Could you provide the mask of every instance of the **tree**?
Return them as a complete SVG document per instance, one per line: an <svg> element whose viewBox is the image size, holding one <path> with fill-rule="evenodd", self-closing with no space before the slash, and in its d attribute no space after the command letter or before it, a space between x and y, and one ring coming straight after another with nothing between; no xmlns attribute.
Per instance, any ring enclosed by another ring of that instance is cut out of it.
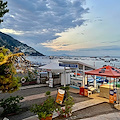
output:
<svg viewBox="0 0 120 120"><path fill-rule="evenodd" d="M29 64L27 60L23 59L23 55L25 54L21 53L18 53L12 54L9 49L5 49L4 47L0 47L0 90L3 92L13 92L17 90L18 90L18 89L20 85L18 82L18 80L16 76L15 78L16 71L16 67L19 67L19 69L22 68L22 64L21 66L20 63L25 64L23 65L28 66L28 64Z"/></svg>
<svg viewBox="0 0 120 120"><path fill-rule="evenodd" d="M0 23L3 22L3 19L1 19L4 15L5 13L9 12L9 9L6 9L7 5L7 1L5 2L2 1L4 0L0 0Z"/></svg>

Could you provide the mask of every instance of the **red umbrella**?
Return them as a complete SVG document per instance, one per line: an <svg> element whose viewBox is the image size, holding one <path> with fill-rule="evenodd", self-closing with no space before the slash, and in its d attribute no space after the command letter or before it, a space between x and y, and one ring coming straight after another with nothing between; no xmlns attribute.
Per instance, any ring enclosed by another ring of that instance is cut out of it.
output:
<svg viewBox="0 0 120 120"><path fill-rule="evenodd" d="M91 71L85 72L85 74L90 75L105 76L108 77L114 77L112 78L120 77L120 69L118 69L108 65L109 66L105 66L101 68L97 69Z"/></svg>

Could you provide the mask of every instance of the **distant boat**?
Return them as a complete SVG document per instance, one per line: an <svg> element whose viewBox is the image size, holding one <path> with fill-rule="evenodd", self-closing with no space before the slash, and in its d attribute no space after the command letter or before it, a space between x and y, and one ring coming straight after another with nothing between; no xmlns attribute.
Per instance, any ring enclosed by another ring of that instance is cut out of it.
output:
<svg viewBox="0 0 120 120"><path fill-rule="evenodd" d="M104 56L104 58L110 58L110 56Z"/></svg>
<svg viewBox="0 0 120 120"><path fill-rule="evenodd" d="M75 60L79 60L79 58L74 58Z"/></svg>
<svg viewBox="0 0 120 120"><path fill-rule="evenodd" d="M110 60L106 60L103 62L110 62Z"/></svg>

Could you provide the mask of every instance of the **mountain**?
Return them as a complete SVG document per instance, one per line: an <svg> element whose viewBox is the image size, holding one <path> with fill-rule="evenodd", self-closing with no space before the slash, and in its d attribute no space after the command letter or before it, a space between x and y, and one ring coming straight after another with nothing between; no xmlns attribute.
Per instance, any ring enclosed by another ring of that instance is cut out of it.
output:
<svg viewBox="0 0 120 120"><path fill-rule="evenodd" d="M33 48L25 44L24 44L10 36L10 35L5 34L1 32L0 33L0 47L4 46L6 48L10 49L10 51L14 53L16 48L18 48L18 51L16 52L22 52L26 55L33 56L45 56L43 54L37 51Z"/></svg>

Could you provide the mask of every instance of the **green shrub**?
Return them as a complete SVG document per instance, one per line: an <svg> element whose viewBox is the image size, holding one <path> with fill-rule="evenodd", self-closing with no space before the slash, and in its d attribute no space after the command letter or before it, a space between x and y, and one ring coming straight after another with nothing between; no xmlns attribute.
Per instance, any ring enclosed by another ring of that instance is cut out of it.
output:
<svg viewBox="0 0 120 120"><path fill-rule="evenodd" d="M120 88L120 84L117 84L117 87Z"/></svg>
<svg viewBox="0 0 120 120"><path fill-rule="evenodd" d="M65 93L65 97L69 96L69 91L70 87L68 86L65 87L63 86L59 88L62 89L66 91Z"/></svg>
<svg viewBox="0 0 120 120"><path fill-rule="evenodd" d="M63 85L62 87L59 88L67 91L71 88L68 86L64 87Z"/></svg>
<svg viewBox="0 0 120 120"><path fill-rule="evenodd" d="M36 73L29 71L28 72L28 81L33 81L37 80L37 76L36 78L37 74Z"/></svg>
<svg viewBox="0 0 120 120"><path fill-rule="evenodd" d="M48 90L46 93L46 96L51 94L50 90L49 92Z"/></svg>
<svg viewBox="0 0 120 120"><path fill-rule="evenodd" d="M72 107L74 104L73 97L72 96L68 96L65 100L63 104L64 106L65 104L65 107L60 109L60 115L65 116L63 117L68 117L72 115Z"/></svg>
<svg viewBox="0 0 120 120"><path fill-rule="evenodd" d="M68 117L72 115L72 108L74 104L74 101L72 96L70 96L69 90L69 86L65 86L67 87L62 87L60 88L66 91L64 103L63 102L64 107L63 108L59 108L58 112L59 112L61 116Z"/></svg>
<svg viewBox="0 0 120 120"><path fill-rule="evenodd" d="M52 116L54 110L56 110L56 106L54 105L56 105L53 97L51 96L50 95L50 91L47 91L46 94L47 98L42 104L38 105L36 104L31 107L31 112L33 112L38 115L38 117L39 119L49 117L47 116Z"/></svg>
<svg viewBox="0 0 120 120"><path fill-rule="evenodd" d="M16 97L10 96L9 98L5 99L1 99L0 102L0 107L3 107L4 110L2 114L4 116L11 113L17 113L20 109L20 105L17 104L20 102L21 99L22 101L23 97L17 96Z"/></svg>

